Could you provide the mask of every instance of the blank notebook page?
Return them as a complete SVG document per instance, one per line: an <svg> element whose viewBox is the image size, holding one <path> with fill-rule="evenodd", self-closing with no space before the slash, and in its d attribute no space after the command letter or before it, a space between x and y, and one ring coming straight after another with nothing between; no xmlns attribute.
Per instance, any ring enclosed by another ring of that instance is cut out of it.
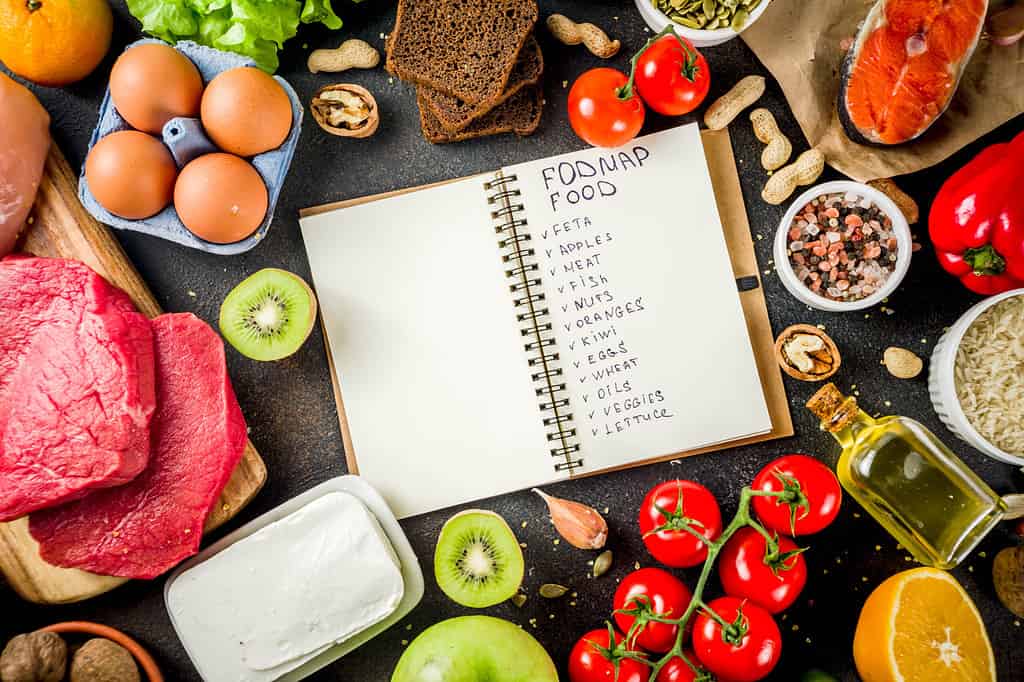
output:
<svg viewBox="0 0 1024 682"><path fill-rule="evenodd" d="M300 221L347 416L360 474L379 490L400 518L535 485L556 478L509 287L482 176L305 218Z"/></svg>
<svg viewBox="0 0 1024 682"><path fill-rule="evenodd" d="M771 425L709 177L698 127L694 124L646 136L615 150L593 148L511 167L505 171L516 176L542 279L581 446L582 473L615 467L770 431Z"/></svg>

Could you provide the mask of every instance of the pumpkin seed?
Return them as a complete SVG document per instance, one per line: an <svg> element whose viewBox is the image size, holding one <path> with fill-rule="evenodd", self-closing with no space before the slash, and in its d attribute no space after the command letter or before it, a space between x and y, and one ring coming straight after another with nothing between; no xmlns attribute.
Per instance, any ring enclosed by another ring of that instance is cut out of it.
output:
<svg viewBox="0 0 1024 682"><path fill-rule="evenodd" d="M702 7L703 14L709 19L714 17L717 4L716 0L703 0Z"/></svg>
<svg viewBox="0 0 1024 682"><path fill-rule="evenodd" d="M539 592L540 596L547 599L556 599L562 597L568 592L568 588L564 586L556 584L544 584L540 587Z"/></svg>
<svg viewBox="0 0 1024 682"><path fill-rule="evenodd" d="M733 30L739 32L743 27L749 18L748 10L740 9L733 15L730 26Z"/></svg>
<svg viewBox="0 0 1024 682"><path fill-rule="evenodd" d="M611 550L606 550L600 554L594 562L593 571L593 576L596 578L604 574L611 568L613 556Z"/></svg>
<svg viewBox="0 0 1024 682"><path fill-rule="evenodd" d="M526 603L527 599L527 595L521 592L517 592L511 599L512 603L517 607L520 608Z"/></svg>

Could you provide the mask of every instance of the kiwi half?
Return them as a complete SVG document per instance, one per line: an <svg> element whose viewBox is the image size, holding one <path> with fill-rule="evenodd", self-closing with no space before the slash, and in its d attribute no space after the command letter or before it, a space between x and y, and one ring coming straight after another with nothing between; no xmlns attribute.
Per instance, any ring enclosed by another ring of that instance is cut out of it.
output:
<svg viewBox="0 0 1024 682"><path fill-rule="evenodd" d="M468 510L455 515L445 523L438 539L434 560L435 576L440 587L453 601L468 607L483 608L500 603L512 597L520 587L524 574L524 559L518 542L512 530L500 515L485 510Z"/></svg>
<svg viewBox="0 0 1024 682"><path fill-rule="evenodd" d="M292 355L301 347L311 333L316 318L317 304L312 289L299 277L282 269L269 268L258 271L238 284L226 297L220 309L219 326L224 337L234 348L247 357L262 361L278 360Z"/></svg>

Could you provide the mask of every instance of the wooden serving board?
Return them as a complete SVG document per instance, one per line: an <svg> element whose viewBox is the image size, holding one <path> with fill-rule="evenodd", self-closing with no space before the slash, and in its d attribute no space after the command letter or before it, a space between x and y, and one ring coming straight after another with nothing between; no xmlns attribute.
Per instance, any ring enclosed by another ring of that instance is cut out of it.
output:
<svg viewBox="0 0 1024 682"><path fill-rule="evenodd" d="M30 222L19 249L39 256L60 257L80 260L127 293L141 312L152 318L163 312L109 229L95 220L82 206L77 197L77 177L58 148L52 145ZM126 579L98 575L75 569L64 569L47 564L39 557L37 544L28 533L28 518L24 517L13 522L0 524L0 569L13 589L24 598L37 603L56 604L76 602L104 593L124 583ZM216 528L235 516L261 489L266 479L266 466L252 444L248 442L242 459L206 522L206 532Z"/></svg>

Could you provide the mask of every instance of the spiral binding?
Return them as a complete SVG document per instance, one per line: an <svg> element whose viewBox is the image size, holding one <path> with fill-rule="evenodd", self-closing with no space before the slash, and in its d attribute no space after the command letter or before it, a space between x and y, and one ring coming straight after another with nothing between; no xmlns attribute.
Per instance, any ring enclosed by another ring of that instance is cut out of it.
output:
<svg viewBox="0 0 1024 682"><path fill-rule="evenodd" d="M491 216L495 223L495 231L499 236L498 246L503 250L502 263L508 265L504 273L512 282L509 286L517 312L516 320L524 325L521 329L528 360L545 427L550 429L546 435L552 457L561 459L553 465L556 472L572 472L583 465L572 414L561 367L555 339L552 335L553 325L548 319L549 309L543 306L546 297L541 289L540 266L536 259L536 251L529 246L532 236L523 229L528 225L522 214L524 208L519 199L521 191L513 185L517 179L515 174L506 175L499 171L491 180L484 183L484 190L490 193L487 200L492 207Z"/></svg>

